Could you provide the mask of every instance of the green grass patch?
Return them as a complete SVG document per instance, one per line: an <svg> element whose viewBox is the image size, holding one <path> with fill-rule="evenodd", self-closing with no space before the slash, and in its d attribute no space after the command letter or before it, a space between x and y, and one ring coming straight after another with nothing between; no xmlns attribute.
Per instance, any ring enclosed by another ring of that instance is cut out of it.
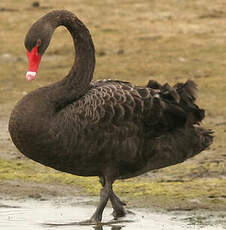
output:
<svg viewBox="0 0 226 230"><path fill-rule="evenodd" d="M205 201L204 204L210 197L219 198L224 197L225 187L225 180L218 178L197 178L192 180L178 181L161 181L155 180L153 181L149 178L140 177L127 180L117 181L114 185L114 189L117 194L127 200L134 199L138 200L145 197L148 198L147 202L153 199L164 200L166 207L168 202L171 202L175 200L179 203L183 201L189 202L192 199L201 199ZM19 160L7 161L3 159L0 159L0 180L7 180L28 181L40 183L53 184L70 185L78 187L84 191L84 194L91 195L98 195L101 188L97 177L84 177L76 176L60 172L40 165L29 160ZM168 169L168 173L170 173L170 169Z"/></svg>

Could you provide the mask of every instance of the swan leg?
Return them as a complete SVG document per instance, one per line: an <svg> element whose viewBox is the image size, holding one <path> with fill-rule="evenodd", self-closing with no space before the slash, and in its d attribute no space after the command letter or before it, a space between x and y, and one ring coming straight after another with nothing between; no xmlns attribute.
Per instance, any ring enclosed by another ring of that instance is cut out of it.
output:
<svg viewBox="0 0 226 230"><path fill-rule="evenodd" d="M111 193L110 199L113 209L114 210L112 214L114 217L114 219L116 219L120 217L124 217L126 215L126 211L123 206L126 205L126 204L119 199L112 190L112 195Z"/></svg>
<svg viewBox="0 0 226 230"><path fill-rule="evenodd" d="M97 223L101 222L102 218L102 215L105 207L112 193L112 186L113 180L106 178L105 180L105 184L101 190L100 193L100 199L99 204L90 220L91 223Z"/></svg>
<svg viewBox="0 0 226 230"><path fill-rule="evenodd" d="M113 210L114 210L112 214L114 217L116 219L120 217L124 217L126 215L126 211L123 206L127 205L119 199L111 188L110 198L109 196L112 206ZM105 182L104 177L100 177L100 182L103 187L105 186Z"/></svg>

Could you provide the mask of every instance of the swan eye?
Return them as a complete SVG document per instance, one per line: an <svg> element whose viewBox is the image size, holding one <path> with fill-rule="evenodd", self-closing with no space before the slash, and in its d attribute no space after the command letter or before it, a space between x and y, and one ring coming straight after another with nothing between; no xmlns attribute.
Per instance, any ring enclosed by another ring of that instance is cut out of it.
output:
<svg viewBox="0 0 226 230"><path fill-rule="evenodd" d="M41 44L41 39L38 39L36 45L38 48Z"/></svg>

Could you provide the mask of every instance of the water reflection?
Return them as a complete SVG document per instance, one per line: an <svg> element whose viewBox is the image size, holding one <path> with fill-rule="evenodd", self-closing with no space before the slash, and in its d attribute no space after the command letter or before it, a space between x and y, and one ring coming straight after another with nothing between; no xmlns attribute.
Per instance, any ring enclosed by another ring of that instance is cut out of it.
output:
<svg viewBox="0 0 226 230"><path fill-rule="evenodd" d="M40 224L41 227L47 229L48 229L50 226L53 230L55 226L56 227L60 229L60 227L71 227L70 229L76 230L78 228L82 230L82 229L87 230L93 228L91 229L100 230L107 230L105 229L112 230L119 230L126 226L118 225L113 225L113 223L111 222L108 223L106 222L102 224L96 225L95 226L87 224L87 225L82 224L79 222L73 222L71 223L63 224L57 223L59 224L50 223L46 223ZM129 223L130 221L125 221L125 225L126 223L127 222Z"/></svg>
<svg viewBox="0 0 226 230"><path fill-rule="evenodd" d="M123 226L111 226L111 230L119 230L123 228ZM102 225L93 227L95 230L104 230L104 229Z"/></svg>
<svg viewBox="0 0 226 230"><path fill-rule="evenodd" d="M152 229L159 230L214 230L223 230L222 225L197 226L196 223L183 221L189 219L194 219L194 214L192 215L187 213L183 214L173 213L175 214L165 213L167 214L159 213L151 213L150 211L142 209L136 210L136 215L129 215L119 221L112 221L111 211L110 207L105 210L103 224L95 226L91 225L82 225L79 221L87 219L87 217L91 216L96 207L83 204L81 207L75 201L73 206L70 204L73 204L71 200L67 204L64 199L62 202L58 200L44 202L40 201L29 200L20 202L16 201L12 201L11 202L4 201L4 204L0 205L0 229L9 230L22 230L26 229L39 230L128 230L139 230L137 229L148 230ZM224 221L226 221L221 218L221 223ZM208 218L206 215L202 218Z"/></svg>

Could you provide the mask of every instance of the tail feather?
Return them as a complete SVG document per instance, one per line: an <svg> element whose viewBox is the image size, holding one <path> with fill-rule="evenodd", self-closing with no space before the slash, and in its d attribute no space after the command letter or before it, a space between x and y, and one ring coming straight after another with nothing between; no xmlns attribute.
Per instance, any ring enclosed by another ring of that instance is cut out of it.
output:
<svg viewBox="0 0 226 230"><path fill-rule="evenodd" d="M148 88L155 89L156 94L158 94L161 102L157 105L159 113L162 116L157 118L155 123L153 123L153 111L155 111L155 104L152 105L152 108L150 108L150 112L145 114L145 125L147 126L147 130L149 130L149 134L153 135L154 130L158 130L158 135L162 132L180 127L190 127L194 125L194 124L198 124L204 119L205 115L205 111L197 106L195 103L197 96L197 86L195 82L191 80L189 80L184 83L178 83L172 87L167 83L163 85L154 80L150 80L147 85Z"/></svg>
<svg viewBox="0 0 226 230"><path fill-rule="evenodd" d="M190 103L194 103L197 97L197 85L194 81L190 80L186 81L188 82L182 83L177 83L174 87L180 96L181 100L188 104Z"/></svg>
<svg viewBox="0 0 226 230"><path fill-rule="evenodd" d="M172 88L168 83L166 83L163 85L154 80L150 80L147 85L146 87L154 89L159 89L160 91L161 96L166 100L173 102L177 102L182 101L185 103L189 104L190 103L194 103L197 97L197 85L194 81L190 80L189 80L184 83L179 83L175 84Z"/></svg>

